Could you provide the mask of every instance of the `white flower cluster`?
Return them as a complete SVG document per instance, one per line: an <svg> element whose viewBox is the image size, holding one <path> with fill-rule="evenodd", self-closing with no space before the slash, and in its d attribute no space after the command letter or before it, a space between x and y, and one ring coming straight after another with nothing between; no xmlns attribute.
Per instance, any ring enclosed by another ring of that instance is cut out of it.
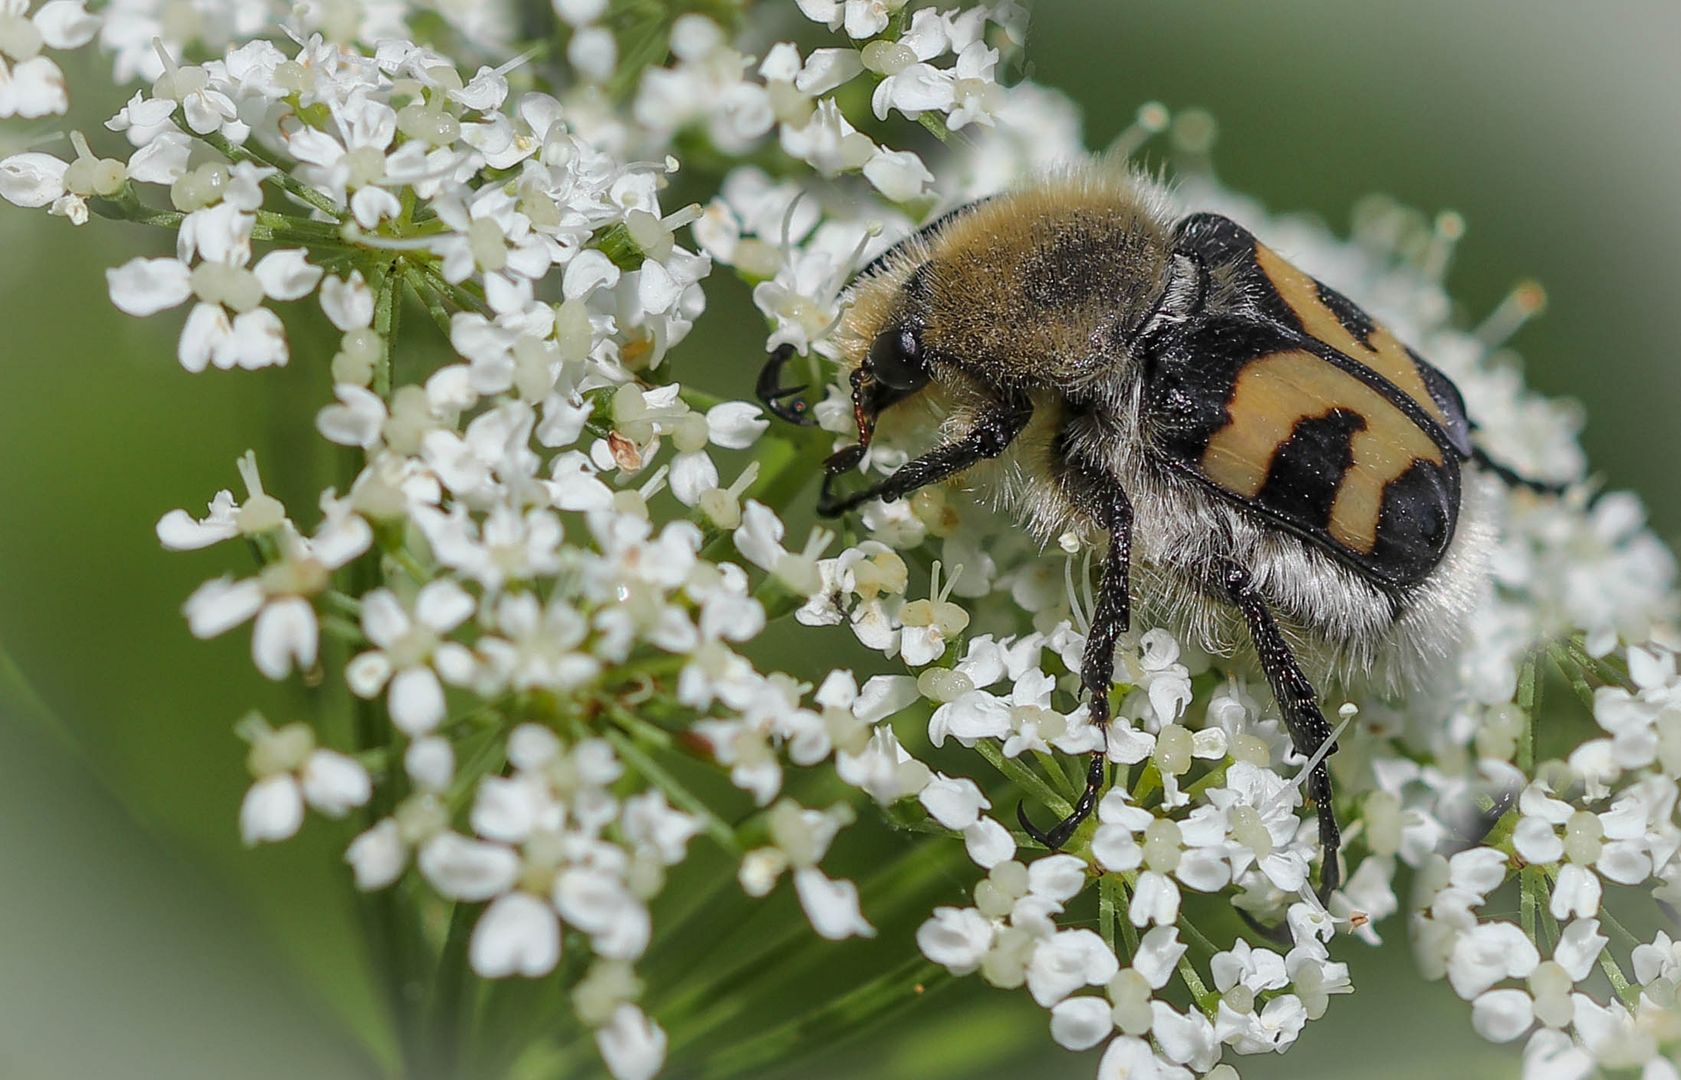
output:
<svg viewBox="0 0 1681 1080"><path fill-rule="evenodd" d="M1291 744L1263 680L1158 626L1125 636L1116 652L1119 707L1103 732L1078 697L1091 610L1091 556L1074 541L1048 554L956 485L864 510L863 535L835 552L829 531L790 538L781 503L831 446L673 378L715 265L747 281L773 347L832 360L848 282L866 260L932 212L1084 151L1073 105L1042 86L999 84L1000 63L1024 38L1022 7L1009 1L948 11L891 0L798 0L832 45L741 51L748 36L696 14L661 18L628 41L603 0L555 0L554 36L566 63L513 50L506 12L439 3L454 53L415 43L407 4L115 2L98 19L57 0L0 16L0 116L63 112L62 76L38 51L101 40L121 81L147 81L107 125L130 149L106 158L72 132L73 161L35 150L0 160L0 197L83 223L94 213L170 229L175 251L108 270L113 303L142 318L190 303L177 354L188 371L284 365L297 353L277 306L314 299L338 337L323 357L318 433L359 458L302 518L264 489L254 455L239 462L245 495L217 492L203 518L172 510L156 531L171 550L242 540L259 565L206 582L185 603L191 632L209 638L250 622L253 662L269 679L341 677L356 705L357 746L326 748L319 719L241 722L254 781L238 817L249 844L292 837L307 815L363 817L345 855L361 890L395 888L469 915L465 957L483 979L570 973L572 1009L617 1078L654 1076L670 1039L643 1007L637 964L655 941L651 904L693 843L714 843L736 860L741 891L761 898L786 878L817 935L835 940L875 934L858 887L822 867L860 807L964 849L983 873L969 903L938 906L916 934L921 953L947 972L1028 989L1063 1047L1104 1049L1099 1076L1236 1077L1223 1056L1285 1051L1352 981L1328 944L1339 933L1376 942L1402 864L1416 872L1411 927L1426 974L1447 977L1489 1039L1528 1038L1528 1074L1556 1078L1638 1066L1657 1079L1681 1041L1681 952L1668 934L1628 945L1629 981L1600 930L1619 889L1680 905L1681 680L1664 637L1677 612L1673 563L1628 495L1491 493L1502 525L1493 576L1456 667L1427 695L1337 689L1351 731L1336 762L1349 872L1325 906L1309 883L1321 853ZM1352 243L1245 202L1193 173L1181 200L1232 214L1395 324L1463 388L1483 438L1506 459L1562 481L1582 477L1573 415L1529 395L1497 349L1509 311L1475 334L1451 327L1440 279L1454 223L1424 231L1392 205L1371 208ZM1065 808L1079 786L1058 761L1105 749L1118 781L1065 853L1042 855L991 812L1008 798ZM749 654L777 621L849 629L880 669L765 671ZM1534 760L1542 660L1582 685L1602 733L1558 761ZM893 113L965 138L936 167L871 133ZM740 805L700 799L667 765L685 756L728 777ZM785 794L791 770L829 769L848 795L811 808ZM837 382L813 411L824 431L850 437L851 401ZM426 312L444 363L415 363L404 309ZM889 473L913 447L886 424L861 467ZM705 207L661 205L679 168L716 192ZM1275 932L1265 945L1208 916L1210 896ZM1481 911L1516 880L1520 924ZM1597 963L1618 972L1610 1002L1582 988ZM1136 133L1161 130L1166 112L1147 106Z"/></svg>

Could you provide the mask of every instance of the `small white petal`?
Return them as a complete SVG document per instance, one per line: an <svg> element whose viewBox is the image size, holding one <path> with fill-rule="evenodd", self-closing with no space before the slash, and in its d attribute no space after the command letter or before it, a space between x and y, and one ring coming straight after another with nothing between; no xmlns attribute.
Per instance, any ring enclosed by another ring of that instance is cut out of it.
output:
<svg viewBox="0 0 1681 1080"><path fill-rule="evenodd" d="M1066 1049L1074 1051L1082 1051L1097 1045L1115 1031L1113 1008L1106 999L1093 996L1069 997L1054 1006L1051 1013L1051 1033L1054 1041Z"/></svg>
<svg viewBox="0 0 1681 1080"><path fill-rule="evenodd" d="M856 886L851 881L829 879L816 868L808 867L795 871L794 880L799 898L808 918L819 935L830 940L838 940L854 936L873 937L876 932L861 914Z"/></svg>
<svg viewBox="0 0 1681 1080"><path fill-rule="evenodd" d="M1034 896L1048 898L1059 902L1073 899L1086 885L1086 865L1079 857L1063 854L1055 854L1038 859L1029 865L1029 890Z"/></svg>
<svg viewBox="0 0 1681 1080"><path fill-rule="evenodd" d="M476 973L484 978L501 978L516 975L533 978L545 975L554 969L561 952L560 923L553 909L543 901L527 893L513 891L495 900L480 918L473 931L469 947L470 964Z"/></svg>
<svg viewBox="0 0 1681 1080"><path fill-rule="evenodd" d="M482 902L507 891L517 879L521 864L517 854L505 846L473 840L456 833L443 833L427 842L420 850L418 862L421 871L440 893L449 898Z"/></svg>
<svg viewBox="0 0 1681 1080"><path fill-rule="evenodd" d="M446 633L462 623L475 609L474 599L458 584L449 578L442 578L422 588L415 600L415 614L418 622L437 633Z"/></svg>
<svg viewBox="0 0 1681 1080"><path fill-rule="evenodd" d="M631 1003L619 1005L608 1024L596 1031L597 1046L614 1080L651 1080L660 1070L664 1063L667 1041L666 1033Z"/></svg>
<svg viewBox="0 0 1681 1080"><path fill-rule="evenodd" d="M911 151L893 151L879 149L863 168L864 177L884 196L894 202L906 202L920 196L931 187L934 177L917 154Z"/></svg>
<svg viewBox="0 0 1681 1080"><path fill-rule="evenodd" d="M214 637L249 619L261 609L265 596L261 584L253 579L238 581L226 577L205 582L185 601L184 610L191 632L198 638Z"/></svg>
<svg viewBox="0 0 1681 1080"><path fill-rule="evenodd" d="M411 737L430 733L445 717L445 700L441 685L435 673L429 667L417 667L398 672L390 682L389 709L393 723L403 732Z"/></svg>
<svg viewBox="0 0 1681 1080"><path fill-rule="evenodd" d="M1050 1007L1082 987L1105 984L1119 972L1119 965L1115 955L1095 932L1081 929L1058 931L1035 948L1027 969L1026 982L1031 995L1043 1007Z"/></svg>
<svg viewBox="0 0 1681 1080"><path fill-rule="evenodd" d="M155 530L161 545L167 550L176 551L197 550L238 535L239 528L230 518L223 521L208 519L202 521L194 519L184 511L178 509L166 513L158 522Z"/></svg>
<svg viewBox="0 0 1681 1080"><path fill-rule="evenodd" d="M569 300L584 298L599 288L611 288L620 278L621 272L604 253L592 248L581 251L567 264L562 281L563 296Z"/></svg>
<svg viewBox="0 0 1681 1080"><path fill-rule="evenodd" d="M454 775L455 761L453 745L446 739L434 735L413 740L404 755L404 767L411 779L420 790L432 792L441 792L448 787Z"/></svg>
<svg viewBox="0 0 1681 1080"><path fill-rule="evenodd" d="M289 674L294 665L301 671L314 667L318 646L318 625L314 610L307 601L297 597L284 597L267 604L257 616L252 639L252 655L258 670L271 679L279 680Z"/></svg>
<svg viewBox="0 0 1681 1080"><path fill-rule="evenodd" d="M1524 1033L1533 1021L1533 1002L1529 994L1520 989L1498 989L1481 994L1472 1003L1472 1020L1474 1029L1487 1040L1499 1043L1512 1041Z"/></svg>
<svg viewBox="0 0 1681 1080"><path fill-rule="evenodd" d="M302 824L304 809L303 797L295 778L288 774L281 774L256 782L245 795L240 809L240 827L243 840L247 845L284 840L294 835Z"/></svg>
<svg viewBox="0 0 1681 1080"><path fill-rule="evenodd" d="M218 304L199 303L193 307L184 325L178 344L178 358L184 369L193 373L200 373L207 369L220 351L222 344L233 331L225 310Z"/></svg>
<svg viewBox="0 0 1681 1080"><path fill-rule="evenodd" d="M975 908L940 907L935 909L933 916L918 929L916 937L919 949L931 960L944 966L954 974L965 975L977 970L992 946L995 930L990 920Z"/></svg>
<svg viewBox="0 0 1681 1080"><path fill-rule="evenodd" d="M308 295L322 279L324 270L307 262L305 250L299 249L284 249L270 252L257 262L253 271L261 284L265 295L272 299L284 301L296 300Z"/></svg>
<svg viewBox="0 0 1681 1080"><path fill-rule="evenodd" d="M333 387L340 403L323 407L317 415L316 426L321 435L329 441L339 445L371 448L378 444L387 418L385 406L380 397L364 387L341 383Z"/></svg>
<svg viewBox="0 0 1681 1080"><path fill-rule="evenodd" d="M345 676L348 687L359 697L372 698L384 688L391 675L391 667L387 654L378 650L372 650L358 655L347 664Z"/></svg>
<svg viewBox="0 0 1681 1080"><path fill-rule="evenodd" d="M283 366L288 361L288 348L283 324L277 315L267 308L260 307L235 316L227 335L216 343L211 361L219 368L228 369L236 366L247 371L273 366Z"/></svg>
<svg viewBox="0 0 1681 1080"><path fill-rule="evenodd" d="M969 856L980 868L989 869L1014 857L1017 849L1014 838L1007 828L991 817L982 817L964 830L965 847Z"/></svg>
<svg viewBox="0 0 1681 1080"><path fill-rule="evenodd" d="M388 886L401 875L406 859L406 853L399 829L393 819L385 818L355 838L347 848L345 859L352 869L357 888L367 892Z"/></svg>
<svg viewBox="0 0 1681 1080"><path fill-rule="evenodd" d="M177 131L164 131L153 137L149 143L135 151L128 161L127 169L130 179L140 182L162 184L171 184L185 174L189 165L192 142L185 133Z"/></svg>
<svg viewBox="0 0 1681 1080"><path fill-rule="evenodd" d="M188 267L178 259L137 257L118 267L106 270L107 281L113 304L127 314L144 317L177 306L187 300L192 293Z"/></svg>
<svg viewBox="0 0 1681 1080"><path fill-rule="evenodd" d="M320 287L320 301L324 312L335 327L343 332L371 326L374 313L374 296L359 270L348 278L330 277L323 280Z"/></svg>
<svg viewBox="0 0 1681 1080"><path fill-rule="evenodd" d="M63 179L68 166L65 162L51 155L35 152L11 155L0 161L0 197L20 207L33 208L48 206L64 194Z"/></svg>
<svg viewBox="0 0 1681 1080"><path fill-rule="evenodd" d="M371 781L362 764L345 755L331 750L316 750L306 761L301 778L303 795L310 806L330 817L341 817L351 809L366 804L371 795Z"/></svg>
<svg viewBox="0 0 1681 1080"><path fill-rule="evenodd" d="M758 406L746 402L732 401L713 406L706 414L710 441L715 445L729 449L745 449L750 447L769 426L769 421Z"/></svg>
<svg viewBox="0 0 1681 1080"><path fill-rule="evenodd" d="M919 799L934 819L947 828L957 830L965 829L977 822L982 809L990 807L990 803L972 780L938 775L920 791Z"/></svg>

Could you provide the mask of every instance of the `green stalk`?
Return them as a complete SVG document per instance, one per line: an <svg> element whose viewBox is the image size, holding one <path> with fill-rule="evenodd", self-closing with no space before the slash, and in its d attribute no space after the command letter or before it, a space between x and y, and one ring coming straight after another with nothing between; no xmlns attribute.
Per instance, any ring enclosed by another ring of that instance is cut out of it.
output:
<svg viewBox="0 0 1681 1080"><path fill-rule="evenodd" d="M1518 744L1515 764L1519 770L1526 774L1533 773L1535 753L1535 719L1540 695L1537 658L1532 655L1527 657L1520 672L1517 694L1517 702L1525 715L1523 731Z"/></svg>
<svg viewBox="0 0 1681 1080"><path fill-rule="evenodd" d="M1022 790L1041 802L1054 813L1065 816L1072 812L1072 805L1035 773L1014 759L1004 757L999 747L988 739L978 740L975 747L988 762L1003 775L1017 784Z"/></svg>
<svg viewBox="0 0 1681 1080"><path fill-rule="evenodd" d="M409 285L441 331L447 338L451 330L452 318L445 306L446 295L439 291L423 273L412 264L405 268L404 273Z"/></svg>
<svg viewBox="0 0 1681 1080"><path fill-rule="evenodd" d="M817 1044L827 1049L915 998L949 984L951 978L943 969L920 956L802 1016L788 1020L752 1038L700 1060L695 1075L711 1080L753 1075L773 1063L786 1061Z"/></svg>
<svg viewBox="0 0 1681 1080"><path fill-rule="evenodd" d="M673 1050L681 1050L749 1006L739 991L763 979L767 971L799 964L802 956L832 948L833 944L817 937L803 918L786 924L781 931L750 943L751 953L717 979L687 988L674 998L655 1002L650 1011L668 1021ZM909 846L898 858L880 867L859 885L865 909L878 919L888 918L913 900L920 900L935 883L944 880L963 849L944 842ZM690 965L690 970L706 970L720 954L728 955L734 937L720 934Z"/></svg>
<svg viewBox="0 0 1681 1080"><path fill-rule="evenodd" d="M1099 916L1100 934L1111 951L1115 953L1124 965L1130 962L1131 954L1123 956L1117 946L1116 935L1119 883L1114 875L1105 873L1099 880Z"/></svg>
<svg viewBox="0 0 1681 1080"><path fill-rule="evenodd" d="M401 275L394 264L388 266L380 279L376 298L373 329L380 335L382 343L380 356L375 365L371 387L374 393L387 401L391 398L396 335L399 327L401 302Z"/></svg>
<svg viewBox="0 0 1681 1080"><path fill-rule="evenodd" d="M456 1077L471 1014L464 1006L472 975L468 968L468 952L471 935L482 905L455 902L452 907L448 931L433 980L429 1027L433 1042L432 1073L441 1078Z"/></svg>
<svg viewBox="0 0 1681 1080"><path fill-rule="evenodd" d="M1525 935L1539 948L1538 922L1539 896L1544 887L1540 868L1535 866L1525 866L1520 872L1520 924Z"/></svg>
<svg viewBox="0 0 1681 1080"><path fill-rule="evenodd" d="M601 732L633 769L650 783L660 789L675 806L699 818L703 823L704 831L724 850L737 857L742 854L742 847L732 828L704 803L655 761L628 735L618 728L606 727ZM621 718L617 709L610 712L617 719Z"/></svg>

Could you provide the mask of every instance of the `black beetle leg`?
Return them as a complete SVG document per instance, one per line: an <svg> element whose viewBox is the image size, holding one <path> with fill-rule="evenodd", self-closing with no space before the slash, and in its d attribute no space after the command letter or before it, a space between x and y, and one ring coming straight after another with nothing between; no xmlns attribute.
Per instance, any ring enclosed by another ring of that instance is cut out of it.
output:
<svg viewBox="0 0 1681 1080"><path fill-rule="evenodd" d="M798 396L808 388L804 385L786 387L780 386L782 370L794 355L793 345L785 343L770 353L762 369L756 385L756 395L768 411L782 420L802 426L815 426L816 421L811 415L811 403Z"/></svg>

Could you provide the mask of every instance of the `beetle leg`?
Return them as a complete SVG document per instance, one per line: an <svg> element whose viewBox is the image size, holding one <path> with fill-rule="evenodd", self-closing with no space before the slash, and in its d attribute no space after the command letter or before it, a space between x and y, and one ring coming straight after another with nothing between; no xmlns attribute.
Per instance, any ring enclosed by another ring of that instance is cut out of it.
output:
<svg viewBox="0 0 1681 1080"><path fill-rule="evenodd" d="M798 396L806 390L807 386L784 387L780 385L782 370L794 355L794 345L785 343L769 354L756 383L756 396L769 412L786 421L803 426L814 426L817 421L811 416L811 403Z"/></svg>
<svg viewBox="0 0 1681 1080"><path fill-rule="evenodd" d="M1032 406L1027 401L1002 401L982 416L962 438L937 446L903 465L895 473L876 484L853 494L842 496L832 490L833 483L848 469L857 463L857 457L844 451L833 459L824 479L817 506L818 514L825 517L839 516L873 500L893 501L926 486L946 479L985 459L997 457L1005 450L1026 425L1032 414Z"/></svg>
<svg viewBox="0 0 1681 1080"><path fill-rule="evenodd" d="M1297 752L1311 758L1331 738L1332 730L1319 707L1317 692L1301 669L1283 635L1245 569L1233 563L1226 566L1223 585L1228 598L1244 615L1255 647ZM1327 759L1336 749L1334 743L1310 771L1305 789L1317 807L1319 832L1323 855L1320 896L1326 899L1340 885L1340 835L1332 800L1333 794Z"/></svg>
<svg viewBox="0 0 1681 1080"><path fill-rule="evenodd" d="M1117 639L1130 625L1130 557L1133 511L1129 498L1112 477L1101 471L1074 465L1069 488L1076 505L1104 525L1110 538L1081 664L1081 682L1089 700L1090 719L1104 734L1106 744L1109 719L1109 694L1113 681L1114 652ZM1086 787L1071 814L1043 833L1032 824L1018 803L1017 818L1026 833L1053 850L1061 848L1096 805L1106 779L1107 750L1093 751L1087 773Z"/></svg>

